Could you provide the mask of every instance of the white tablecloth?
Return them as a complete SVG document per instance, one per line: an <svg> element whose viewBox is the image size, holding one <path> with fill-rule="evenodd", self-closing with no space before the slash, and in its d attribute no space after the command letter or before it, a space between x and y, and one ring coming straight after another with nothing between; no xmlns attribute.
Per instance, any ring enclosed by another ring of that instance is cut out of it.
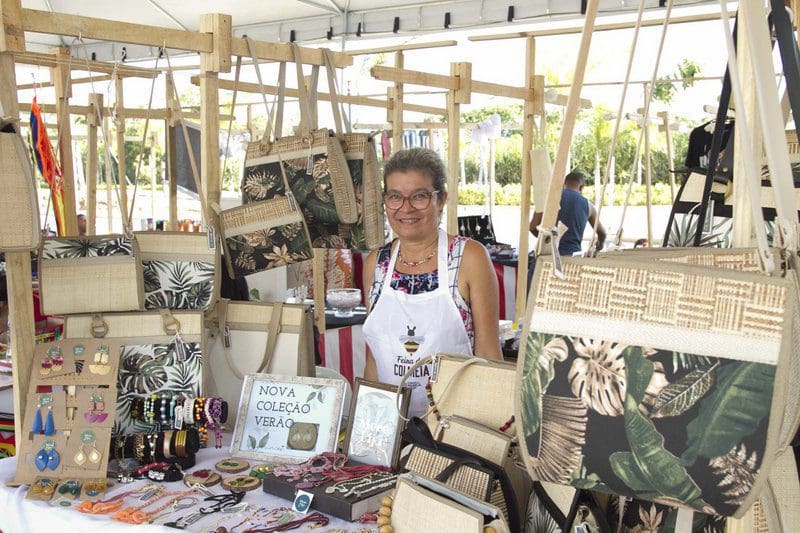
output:
<svg viewBox="0 0 800 533"><path fill-rule="evenodd" d="M157 525L130 525L112 520L106 515L87 515L72 509L54 506L47 502L25 500L27 487L12 488L6 485L14 479L17 457L0 460L0 533L37 533L41 532L58 533L126 532L155 533L174 532L178 530ZM229 456L229 435L225 435L226 446L219 450L212 448L201 449L197 456L197 465L190 472L202 468L212 469L217 462ZM291 502L265 493L260 488L246 493L243 501L257 507L277 508L283 506L291 507ZM207 516L190 526L187 531L205 531L209 528L224 525L229 527L238 524L249 513L246 511L240 515L234 515L224 522L218 524L224 515L218 513ZM312 530L305 525L293 531L301 533L311 531L318 533L329 531L360 531L364 525L331 517L327 527ZM116 484L107 491L105 498L144 485L150 481L141 480L130 484ZM160 522L172 521L192 510L178 510L176 514L163 517ZM179 482L165 484L167 490L182 490L186 488ZM133 497L125 500L125 505L141 505L137 498ZM210 489L217 495L226 492L217 484ZM153 509L163 504L163 500L153 504ZM373 523L372 531L377 531ZM75 500L73 507L80 501Z"/></svg>

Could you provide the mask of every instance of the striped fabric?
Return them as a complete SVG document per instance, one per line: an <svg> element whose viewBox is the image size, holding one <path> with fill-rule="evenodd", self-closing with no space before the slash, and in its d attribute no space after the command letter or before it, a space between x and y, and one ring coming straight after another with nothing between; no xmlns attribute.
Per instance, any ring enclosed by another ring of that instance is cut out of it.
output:
<svg viewBox="0 0 800 533"><path fill-rule="evenodd" d="M318 347L322 362L322 366L337 371L352 384L357 377L363 377L366 358L366 343L363 336L363 325L357 325L327 330L324 334L319 336Z"/></svg>

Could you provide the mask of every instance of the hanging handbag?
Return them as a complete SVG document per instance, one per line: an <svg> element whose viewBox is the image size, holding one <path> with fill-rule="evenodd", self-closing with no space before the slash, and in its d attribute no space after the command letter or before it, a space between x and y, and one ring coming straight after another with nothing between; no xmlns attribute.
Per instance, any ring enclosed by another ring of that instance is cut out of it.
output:
<svg viewBox="0 0 800 533"><path fill-rule="evenodd" d="M107 341L110 357L118 357L116 420L113 435L126 435L152 432L153 426L135 418L131 412L131 400L154 394L184 395L191 397L203 396L204 357L203 316L202 311L172 311L163 309L158 311L131 313L107 313L91 315L73 315L65 317L65 337L69 339L93 337Z"/></svg>
<svg viewBox="0 0 800 533"><path fill-rule="evenodd" d="M12 252L17 251L30 251L39 248L41 235L39 228L39 207L35 175L28 153L17 126L12 122L5 122L0 125L0 180L3 184L3 193L0 197L0 250Z"/></svg>
<svg viewBox="0 0 800 533"><path fill-rule="evenodd" d="M533 478L689 508L712 514L740 517L758 497L776 454L788 445L797 430L798 365L795 350L798 333L796 267L796 206L785 188L792 188L788 158L780 129L763 127L783 238L786 276L768 276L770 259L757 193L752 193L759 273L660 261L632 252L622 257L588 259L539 256L529 297L518 372L517 419L520 423L523 458ZM759 91L770 91L764 100L776 105L761 111L762 120L776 120L778 96L770 75L761 73ZM748 186L758 188L758 175L753 158L746 157ZM554 220L559 199L550 193L544 219Z"/></svg>
<svg viewBox="0 0 800 533"><path fill-rule="evenodd" d="M421 531L435 531L439 533L483 533L487 531L494 531L498 533L507 533L511 531L519 531L505 522L500 511L490 504L467 496L443 484L412 473L406 473L398 477L390 515L391 529L397 533L415 533Z"/></svg>
<svg viewBox="0 0 800 533"><path fill-rule="evenodd" d="M142 273L138 246L135 238L121 235L49 237L42 240L39 252L39 283L41 310L44 315L64 315L77 313L140 310L143 305L143 289Z"/></svg>
<svg viewBox="0 0 800 533"><path fill-rule="evenodd" d="M353 183L341 144L334 134L327 129L316 129L315 123L299 57L299 48L293 45L297 75L301 119L296 136L281 137L283 84L279 79L278 109L275 120L275 139L270 142L272 119L268 108L269 125L262 139L248 144L242 186L244 203L259 201L286 194L290 189L279 178L279 167L287 166L290 170L289 184L308 222L315 224L326 224L355 223L358 217ZM261 86L260 71L252 43L248 41L256 68L257 77ZM315 67L312 73L312 86L314 91L319 67Z"/></svg>
<svg viewBox="0 0 800 533"><path fill-rule="evenodd" d="M220 231L225 254L226 265L231 278L238 278L270 269L307 260L313 258L313 251L305 220L295 201L293 194L290 189L286 196L276 196L269 200L247 204L219 212ZM286 178L283 166L279 167L285 183Z"/></svg>
<svg viewBox="0 0 800 533"><path fill-rule="evenodd" d="M217 247L209 247L209 237L207 233L169 232L150 232L135 232L140 251L139 256L142 265L144 300L144 308L149 310L162 308L177 309L195 309L206 310L214 303L219 289L219 255Z"/></svg>
<svg viewBox="0 0 800 533"><path fill-rule="evenodd" d="M237 402L241 392L244 374L265 373L290 376L315 376L315 368L312 320L308 306L299 304L248 302L236 302L222 299L217 302L213 313L207 320L209 337L206 349L209 358L207 386L208 394L221 397L233 405Z"/></svg>

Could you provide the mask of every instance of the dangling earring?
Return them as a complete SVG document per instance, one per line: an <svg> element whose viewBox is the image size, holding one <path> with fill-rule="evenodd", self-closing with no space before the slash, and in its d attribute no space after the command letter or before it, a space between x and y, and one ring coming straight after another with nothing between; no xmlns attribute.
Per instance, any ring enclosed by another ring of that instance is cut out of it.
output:
<svg viewBox="0 0 800 533"><path fill-rule="evenodd" d="M55 448L55 441L51 440L44 441L43 447L36 455L34 459L34 464L39 471L44 471L47 467L52 470L56 470L60 462L60 457Z"/></svg>
<svg viewBox="0 0 800 533"><path fill-rule="evenodd" d="M35 414L32 429L33 434L39 434L43 432L45 436L50 436L55 433L54 420L52 412L52 406L53 398L51 394L43 394L38 397L36 413ZM48 410L46 418L43 424L41 409L44 405Z"/></svg>
<svg viewBox="0 0 800 533"><path fill-rule="evenodd" d="M41 365L40 371L40 375L47 375L51 373L52 363L50 359L49 354L46 354L43 359Z"/></svg>
<svg viewBox="0 0 800 533"><path fill-rule="evenodd" d="M52 363L52 371L60 371L63 367L63 360L60 347L54 347L49 350Z"/></svg>
<svg viewBox="0 0 800 533"><path fill-rule="evenodd" d="M76 373L80 375L82 372L84 364L84 360L83 360L86 348L83 344L77 344L73 346L74 365L75 364Z"/></svg>
<svg viewBox="0 0 800 533"><path fill-rule="evenodd" d="M84 450L84 445L92 444L92 446L87 459L92 463L96 464L100 462L102 458L102 454L97 449L95 445L96 439L95 433L90 430L86 430L81 435L81 444L79 450L73 458L75 463L80 466L86 462L87 456Z"/></svg>
<svg viewBox="0 0 800 533"><path fill-rule="evenodd" d="M41 434L43 427L43 423L40 409L42 404L38 403L36 411L34 418L32 429L33 434Z"/></svg>

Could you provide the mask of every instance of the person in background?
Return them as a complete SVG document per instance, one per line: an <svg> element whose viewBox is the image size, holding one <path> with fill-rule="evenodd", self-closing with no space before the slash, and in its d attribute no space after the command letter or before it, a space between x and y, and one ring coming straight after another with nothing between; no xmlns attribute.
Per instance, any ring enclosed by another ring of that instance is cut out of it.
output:
<svg viewBox="0 0 800 533"><path fill-rule="evenodd" d="M578 171L572 171L565 177L558 216L558 220L567 226L567 230L559 241L559 254L563 256L571 256L582 251L581 243L585 229L588 223L594 226L597 218L597 211L592 203L586 198L582 194L586 179L584 174ZM597 223L597 251L602 250L607 235L602 223ZM529 228L532 234L538 237L538 230L542 217L542 212L535 212L531 220Z"/></svg>
<svg viewBox="0 0 800 533"><path fill-rule="evenodd" d="M439 227L447 197L445 168L437 153L425 147L396 152L384 167L384 202L389 223L397 239L368 255L364 265L364 288L369 291L365 298L369 312L363 330L368 347L364 374L366 379L396 385L411 367L422 358L440 352L478 356L500 360L498 283L487 251L481 244L465 237L449 235ZM412 390L409 416L422 416L427 406L425 387L431 376L431 365L423 365L414 371L405 384Z"/></svg>
<svg viewBox="0 0 800 533"><path fill-rule="evenodd" d="M85 214L77 214L77 221L78 235L87 235L87 220Z"/></svg>
<svg viewBox="0 0 800 533"><path fill-rule="evenodd" d="M649 240L646 238L641 238L637 240L636 240L633 247L636 248L644 248L649 247Z"/></svg>

